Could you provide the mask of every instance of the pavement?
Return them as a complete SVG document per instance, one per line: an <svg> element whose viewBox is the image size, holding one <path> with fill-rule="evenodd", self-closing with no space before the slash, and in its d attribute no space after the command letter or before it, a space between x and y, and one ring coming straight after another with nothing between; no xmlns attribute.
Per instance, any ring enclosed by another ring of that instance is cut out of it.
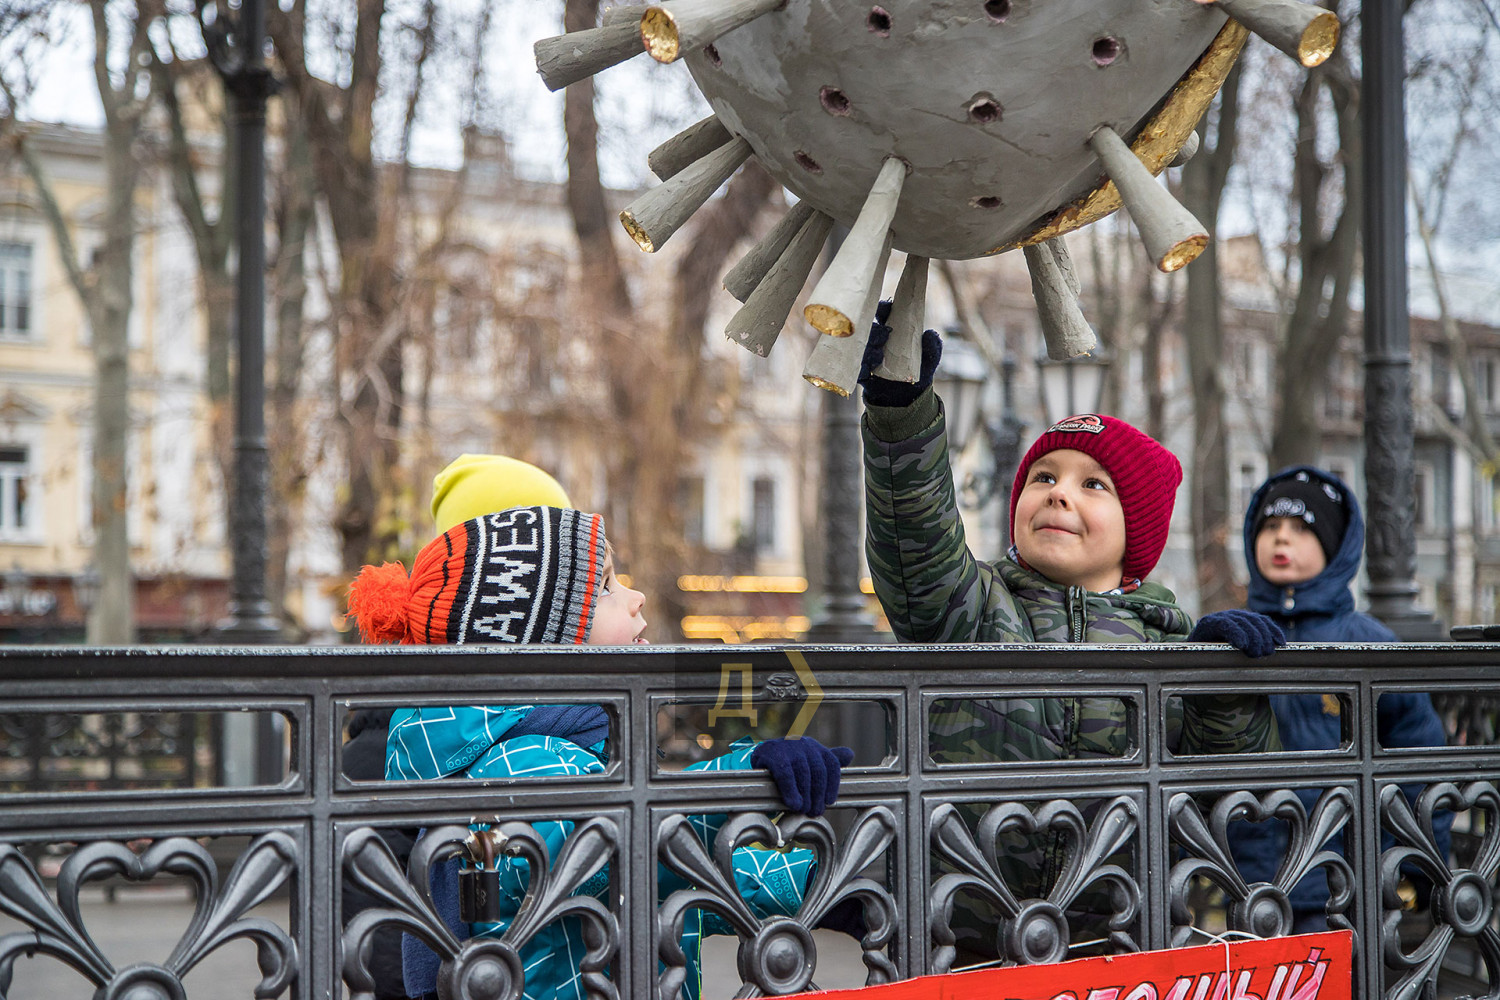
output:
<svg viewBox="0 0 1500 1000"><path fill-rule="evenodd" d="M98 947L117 969L141 962L162 963L183 935L193 912L191 889L181 883L172 885L119 886L110 902L102 888L85 890L80 901L83 924ZM212 952L183 979L188 1000L251 1000L259 975L253 943L237 939ZM64 962L45 955L17 959L7 1000L92 1000L94 986ZM854 940L836 932L818 931L814 933L819 955L818 985L826 989L863 986L866 971ZM705 948L705 1000L728 1000L741 985L735 967L736 938L712 937ZM285 927L289 924L285 899L273 899L249 912ZM0 937L27 928L7 916L0 915Z"/></svg>

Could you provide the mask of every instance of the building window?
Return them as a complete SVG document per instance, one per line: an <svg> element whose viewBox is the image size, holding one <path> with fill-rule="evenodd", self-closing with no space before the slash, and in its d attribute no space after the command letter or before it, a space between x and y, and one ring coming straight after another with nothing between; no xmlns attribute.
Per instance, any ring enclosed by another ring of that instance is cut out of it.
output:
<svg viewBox="0 0 1500 1000"><path fill-rule="evenodd" d="M32 294L32 246L27 243L0 241L0 339L15 340L28 340L32 339L33 319Z"/></svg>
<svg viewBox="0 0 1500 1000"><path fill-rule="evenodd" d="M1430 463L1417 462L1414 472L1415 498L1416 505L1414 522L1417 530L1427 532L1436 530L1436 501L1433 469Z"/></svg>
<svg viewBox="0 0 1500 1000"><path fill-rule="evenodd" d="M1495 374L1495 362L1489 358L1479 358L1474 360L1473 365L1475 388L1477 396L1476 405L1481 413L1488 414L1495 412L1496 395Z"/></svg>
<svg viewBox="0 0 1500 1000"><path fill-rule="evenodd" d="M1238 469L1237 480L1238 511L1243 511L1247 510L1255 492L1263 478L1258 464L1253 462L1241 462Z"/></svg>
<svg viewBox="0 0 1500 1000"><path fill-rule="evenodd" d="M11 541L28 539L33 532L35 519L32 492L33 479L28 447L0 444L0 539Z"/></svg>
<svg viewBox="0 0 1500 1000"><path fill-rule="evenodd" d="M752 483L752 509L754 546L756 554L766 554L774 551L776 546L776 499L775 480L768 477L758 477Z"/></svg>

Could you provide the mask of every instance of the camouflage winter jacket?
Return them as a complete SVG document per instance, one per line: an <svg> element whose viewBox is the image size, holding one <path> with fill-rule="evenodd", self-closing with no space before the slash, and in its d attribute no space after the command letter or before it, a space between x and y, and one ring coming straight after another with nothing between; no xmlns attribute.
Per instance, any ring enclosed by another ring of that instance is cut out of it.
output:
<svg viewBox="0 0 1500 1000"><path fill-rule="evenodd" d="M907 642L1070 642L1101 643L1181 641L1194 624L1166 587L1146 582L1130 594L1089 592L1079 587L1063 587L1007 558L996 564L980 563L969 553L956 503L941 402L929 389L909 407L867 407L863 426L867 507L867 554L875 592L899 640ZM1129 751L1129 735L1123 702L1113 698L1050 697L1043 699L950 700L936 704L931 720L931 753L940 762L1053 759L1121 755ZM1231 694L1171 700L1168 721L1169 747L1181 753L1234 753L1278 747L1274 718L1265 697Z"/></svg>

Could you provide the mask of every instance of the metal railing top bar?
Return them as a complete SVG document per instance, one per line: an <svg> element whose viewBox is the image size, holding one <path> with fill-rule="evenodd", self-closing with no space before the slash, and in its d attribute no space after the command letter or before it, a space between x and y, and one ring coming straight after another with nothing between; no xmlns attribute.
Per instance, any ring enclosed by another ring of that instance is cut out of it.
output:
<svg viewBox="0 0 1500 1000"><path fill-rule="evenodd" d="M606 647L570 646L445 646L229 647L223 646L13 647L0 651L0 680L126 680L134 678L207 678L221 681L258 677L336 679L438 676L475 671L474 658L503 658L504 668L487 664L482 672L497 675L530 673L564 682L570 673L631 677L664 674L717 674L724 662L762 662L796 653L818 672L850 672L898 685L910 680L930 685L933 673L962 672L954 683L991 683L990 678L1009 671L1069 671L1052 679L1056 684L1088 683L1121 683L1121 674L1138 671L1145 677L1170 672L1182 679L1256 679L1294 669L1313 673L1286 677L1304 683L1343 676L1349 682L1387 677L1404 684L1416 683L1413 668L1420 668L1422 683L1455 680L1500 683L1500 644L1291 644L1265 659L1253 661L1224 646L1167 643L1143 645L1023 644L909 644L862 646L782 645ZM1473 667L1489 667L1495 672L1487 676L1469 672Z"/></svg>

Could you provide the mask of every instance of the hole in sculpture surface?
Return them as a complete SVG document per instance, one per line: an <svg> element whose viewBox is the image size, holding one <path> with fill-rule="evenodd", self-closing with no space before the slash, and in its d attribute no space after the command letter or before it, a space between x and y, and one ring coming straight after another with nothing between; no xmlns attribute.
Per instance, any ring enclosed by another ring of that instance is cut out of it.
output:
<svg viewBox="0 0 1500 1000"><path fill-rule="evenodd" d="M875 6L871 10L867 18L867 24L870 31L884 37L888 37L891 31L892 21L891 15L883 7Z"/></svg>
<svg viewBox="0 0 1500 1000"><path fill-rule="evenodd" d="M706 56L713 66L718 67L722 66L722 59L715 45L711 43L704 46L703 51Z"/></svg>
<svg viewBox="0 0 1500 1000"><path fill-rule="evenodd" d="M969 117L974 121L980 124L989 124L1001 120L1003 112L1001 105L990 95L982 93L974 96L968 105L967 110Z"/></svg>
<svg viewBox="0 0 1500 1000"><path fill-rule="evenodd" d="M832 115L845 116L850 115L852 108L849 99L842 90L829 86L825 86L820 89L820 101L825 110Z"/></svg>
<svg viewBox="0 0 1500 1000"><path fill-rule="evenodd" d="M995 22L1004 22L1011 12L1011 0L986 0L983 6L988 17Z"/></svg>
<svg viewBox="0 0 1500 1000"><path fill-rule="evenodd" d="M1116 37L1106 36L1095 40L1092 47L1092 58L1096 65L1103 67L1111 64L1118 59L1123 51L1123 45Z"/></svg>
<svg viewBox="0 0 1500 1000"><path fill-rule="evenodd" d="M998 196L988 195L974 197L970 201L970 205L975 208L989 210L997 208L1002 205L1002 201Z"/></svg>
<svg viewBox="0 0 1500 1000"><path fill-rule="evenodd" d="M798 165L809 172L815 174L821 174L824 170L819 163L803 150L796 150L794 153L794 158Z"/></svg>

